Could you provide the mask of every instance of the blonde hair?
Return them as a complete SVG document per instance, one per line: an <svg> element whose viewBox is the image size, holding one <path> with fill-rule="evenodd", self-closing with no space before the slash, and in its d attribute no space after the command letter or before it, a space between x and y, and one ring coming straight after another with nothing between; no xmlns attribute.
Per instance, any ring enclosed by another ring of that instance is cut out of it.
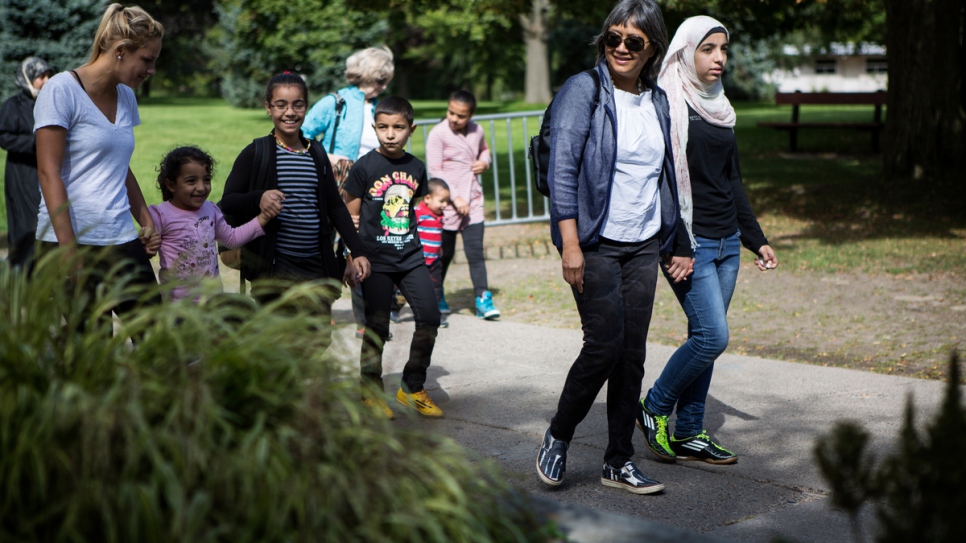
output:
<svg viewBox="0 0 966 543"><path fill-rule="evenodd" d="M117 2L108 6L101 20L95 35L87 65L93 64L102 54L106 54L113 47L119 44L126 50L136 50L144 46L152 39L162 39L164 32L163 25L157 21L141 8L136 6L125 7Z"/></svg>
<svg viewBox="0 0 966 543"><path fill-rule="evenodd" d="M394 73L393 54L386 46L381 47L371 47L353 53L346 61L345 79L351 84L358 86L365 83L372 83L382 79L391 79Z"/></svg>

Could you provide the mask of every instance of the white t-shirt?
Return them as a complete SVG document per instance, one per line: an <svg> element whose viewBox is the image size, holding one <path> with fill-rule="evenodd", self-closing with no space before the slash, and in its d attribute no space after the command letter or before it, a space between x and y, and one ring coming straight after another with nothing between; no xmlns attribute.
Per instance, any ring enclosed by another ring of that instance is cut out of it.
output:
<svg viewBox="0 0 966 543"><path fill-rule="evenodd" d="M363 125L361 135L358 158L360 158L370 151L379 147L379 141L376 133L373 127L374 119L373 114L375 105L371 102L367 100L364 105Z"/></svg>
<svg viewBox="0 0 966 543"><path fill-rule="evenodd" d="M617 156L614 179L607 212L601 232L603 237L617 241L628 242L645 241L659 232L661 224L661 212L659 192L659 181L662 170L665 150L664 135L653 104L650 89L638 95L615 89L615 97L617 120Z"/></svg>
<svg viewBox="0 0 966 543"><path fill-rule="evenodd" d="M132 220L125 182L135 144L133 128L141 123L133 89L121 84L117 86L118 99L115 123L111 124L69 72L54 75L44 86L37 98L34 109L34 130L50 126L59 126L67 129L65 154L61 170L61 175L67 191L72 226L79 244L99 246L117 245L131 241L138 236ZM38 215L37 238L49 242L57 242L46 204L42 197Z"/></svg>

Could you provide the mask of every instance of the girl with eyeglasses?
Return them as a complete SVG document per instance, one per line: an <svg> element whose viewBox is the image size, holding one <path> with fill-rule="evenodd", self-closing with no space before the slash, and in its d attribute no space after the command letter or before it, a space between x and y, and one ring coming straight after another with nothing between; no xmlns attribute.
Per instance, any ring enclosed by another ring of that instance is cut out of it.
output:
<svg viewBox="0 0 966 543"><path fill-rule="evenodd" d="M719 21L699 15L685 20L675 34L659 79L669 98L675 167L681 213L685 228L678 231L679 244L664 274L670 280L678 269L692 267L694 272L689 281L669 282L688 319L688 339L673 355L639 406L638 421L649 449L664 461L691 460L715 464L731 464L737 462L737 455L717 443L703 427L703 418L715 360L728 346L729 333L726 315L737 279L742 245L758 255L757 266L762 272L777 267L778 260L763 233L743 189L734 129L736 114L724 93L721 81L728 55L729 33ZM669 433L668 418L676 410L677 418L673 435Z"/></svg>
<svg viewBox="0 0 966 543"><path fill-rule="evenodd" d="M275 215L264 227L265 235L247 243L241 253L241 278L252 282L252 295L263 303L278 298L288 284L309 282L328 283L329 289L315 312L327 328L331 318L331 302L340 291L331 280L348 282L351 286L369 275L369 262L345 204L339 194L329 159L317 143L303 138L301 130L308 102L308 91L303 78L287 72L275 76L268 82L264 104L274 126L269 135L254 140L238 156L228 177L220 206L232 226L241 226L260 214ZM353 254L353 263L341 276L327 228L331 221ZM330 330L326 329L322 335L328 344Z"/></svg>
<svg viewBox="0 0 966 543"><path fill-rule="evenodd" d="M596 69L569 78L555 98L552 105L549 176L552 239L561 254L563 278L571 285L584 332L583 346L567 376L556 411L545 434L536 461L539 478L549 485L561 485L565 473L567 450L579 423L586 417L605 381L607 385L608 444L603 457L601 484L642 495L662 491L665 485L644 475L632 462L634 422L644 371L647 332L652 312L660 259L675 253L680 217L674 173L669 107L666 95L654 82L667 49L667 34L660 8L651 0L622 0L612 9L595 41L599 53ZM673 270L675 280L684 280L690 271L687 266Z"/></svg>

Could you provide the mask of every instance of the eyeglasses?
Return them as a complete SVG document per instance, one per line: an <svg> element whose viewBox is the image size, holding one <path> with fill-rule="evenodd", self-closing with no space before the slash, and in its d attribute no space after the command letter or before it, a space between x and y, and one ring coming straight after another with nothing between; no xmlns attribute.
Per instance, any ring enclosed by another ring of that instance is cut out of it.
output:
<svg viewBox="0 0 966 543"><path fill-rule="evenodd" d="M375 80L376 85L379 86L385 86L388 84L389 80L388 78L381 78L383 79L379 79Z"/></svg>
<svg viewBox="0 0 966 543"><path fill-rule="evenodd" d="M306 102L300 100L289 103L285 101L277 101L270 104L273 109L280 112L285 112L290 106L297 114L305 111L307 106Z"/></svg>
<svg viewBox="0 0 966 543"><path fill-rule="evenodd" d="M640 52L651 42L639 36L632 35L625 38L614 32L609 32L604 39L604 44L608 47L613 48L617 48L623 43L628 51L633 52Z"/></svg>

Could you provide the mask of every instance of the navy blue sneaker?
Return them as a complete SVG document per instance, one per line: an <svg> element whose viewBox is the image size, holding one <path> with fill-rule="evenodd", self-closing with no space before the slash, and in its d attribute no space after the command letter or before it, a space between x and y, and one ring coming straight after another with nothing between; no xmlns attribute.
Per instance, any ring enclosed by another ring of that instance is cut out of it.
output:
<svg viewBox="0 0 966 543"><path fill-rule="evenodd" d="M623 489L635 494L649 494L659 492L665 490L665 485L644 475L640 471L631 461L627 461L621 469L615 468L606 463L603 465L601 481L604 486Z"/></svg>
<svg viewBox="0 0 966 543"><path fill-rule="evenodd" d="M537 473L542 481L547 484L553 486L558 486L562 483L565 472L566 458L569 443L555 439L551 435L550 430L548 427L536 460Z"/></svg>

